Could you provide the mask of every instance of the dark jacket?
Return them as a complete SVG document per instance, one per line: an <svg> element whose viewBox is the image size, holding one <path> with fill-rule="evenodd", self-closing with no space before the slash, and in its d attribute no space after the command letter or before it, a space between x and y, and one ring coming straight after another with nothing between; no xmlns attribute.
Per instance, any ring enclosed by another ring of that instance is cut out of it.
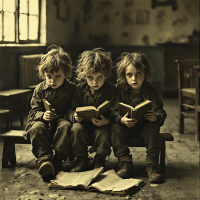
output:
<svg viewBox="0 0 200 200"><path fill-rule="evenodd" d="M89 106L95 106L96 108L105 101L107 100L110 101L111 105L110 111L114 107L115 99L115 92L116 88L115 85L114 85L107 81L105 81L104 85L96 92L98 92L98 96L96 102L91 94L90 89L90 88L86 82L78 84L74 95L71 108L69 111L69 117L70 121L74 123L75 122L74 115L76 108L76 107ZM112 122L112 118L110 115L107 117L110 121L111 124Z"/></svg>
<svg viewBox="0 0 200 200"><path fill-rule="evenodd" d="M112 112L113 117L113 121L116 123L121 123L120 120L123 117L121 116L120 116L118 108L118 102L121 102L132 106L133 107L134 107L140 103L148 99L152 101L153 101L153 109L155 112L158 118L157 124L158 122L159 126L162 126L163 125L166 117L166 113L164 109L163 108L163 103L161 99L157 90L152 86L148 84L143 84L142 88L141 89L138 93L134 94L131 87L126 83L127 84L119 84L117 85L116 96L115 106Z"/></svg>
<svg viewBox="0 0 200 200"><path fill-rule="evenodd" d="M63 118L67 120L68 120L68 115L67 113L71 105L72 100L73 96L76 86L75 84L68 81L69 80L64 80L64 82L59 88L55 89L55 90L48 86L48 84L44 81L37 85L35 89L30 103L31 107L27 120L27 124L25 130L26 131L28 131L36 121L43 121L42 118L45 111L44 105L42 99L46 99L51 105L55 110L56 116L53 121L57 121L59 119Z"/></svg>

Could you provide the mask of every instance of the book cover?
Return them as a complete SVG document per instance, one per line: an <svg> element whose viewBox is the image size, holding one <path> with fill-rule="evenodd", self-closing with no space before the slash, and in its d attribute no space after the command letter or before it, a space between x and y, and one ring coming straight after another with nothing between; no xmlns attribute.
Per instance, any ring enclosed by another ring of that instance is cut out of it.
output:
<svg viewBox="0 0 200 200"><path fill-rule="evenodd" d="M47 111L51 111L52 109L51 105L46 99L42 99L42 100L44 104L45 110ZM52 120L48 122L49 128L51 130L53 125L53 121Z"/></svg>
<svg viewBox="0 0 200 200"><path fill-rule="evenodd" d="M100 114L104 116L105 117L109 115L110 111L110 101L105 101L105 102L98 106L98 108L94 107L95 106L91 106L77 107L76 109L76 113L77 113L79 117L84 117L83 121L81 122L84 123L92 123L91 120L92 116L93 117L100 119Z"/></svg>
<svg viewBox="0 0 200 200"><path fill-rule="evenodd" d="M139 121L144 119L144 115L148 110L152 110L152 101L148 100L145 100L145 101L141 103L134 107L131 106L123 103L122 102L118 103L118 105L119 111L121 116L123 116L128 112L129 112L129 116L127 117L132 118L137 118Z"/></svg>

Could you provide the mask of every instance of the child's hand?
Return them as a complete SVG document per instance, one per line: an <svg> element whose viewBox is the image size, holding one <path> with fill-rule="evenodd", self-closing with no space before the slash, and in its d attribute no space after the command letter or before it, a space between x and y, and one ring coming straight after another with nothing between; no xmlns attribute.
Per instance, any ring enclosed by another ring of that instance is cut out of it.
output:
<svg viewBox="0 0 200 200"><path fill-rule="evenodd" d="M154 122L158 120L158 119L157 115L156 115L154 110L148 110L148 111L144 116L144 118L150 121L150 122Z"/></svg>
<svg viewBox="0 0 200 200"><path fill-rule="evenodd" d="M134 118L128 118L129 113L128 112L124 115L125 116L121 118L121 123L125 125L129 128L134 127L138 121L138 119Z"/></svg>
<svg viewBox="0 0 200 200"><path fill-rule="evenodd" d="M55 112L55 109L50 110L52 111L46 111L43 116L43 120L45 121L49 121L53 120L53 118L57 115L53 112Z"/></svg>
<svg viewBox="0 0 200 200"><path fill-rule="evenodd" d="M75 111L74 115L75 119L77 122L81 122L84 118L85 117L78 117L77 113Z"/></svg>
<svg viewBox="0 0 200 200"><path fill-rule="evenodd" d="M109 123L109 119L105 118L104 116L100 114L101 119L99 119L92 117L91 120L93 124L99 127L104 125L108 125Z"/></svg>

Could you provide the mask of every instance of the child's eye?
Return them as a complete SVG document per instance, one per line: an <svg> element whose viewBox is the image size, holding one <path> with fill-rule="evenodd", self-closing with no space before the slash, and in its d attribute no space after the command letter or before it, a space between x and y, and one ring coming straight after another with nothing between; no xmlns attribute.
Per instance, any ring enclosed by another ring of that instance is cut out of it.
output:
<svg viewBox="0 0 200 200"><path fill-rule="evenodd" d="M93 80L93 77L91 76L86 77L90 80Z"/></svg>
<svg viewBox="0 0 200 200"><path fill-rule="evenodd" d="M98 80L101 80L103 77L102 76L98 76Z"/></svg>
<svg viewBox="0 0 200 200"><path fill-rule="evenodd" d="M47 75L48 78L51 79L51 75Z"/></svg>
<svg viewBox="0 0 200 200"><path fill-rule="evenodd" d="M128 78L129 77L132 77L132 74L131 73L127 73Z"/></svg>
<svg viewBox="0 0 200 200"><path fill-rule="evenodd" d="M137 76L141 76L142 74L139 72L137 72Z"/></svg>
<svg viewBox="0 0 200 200"><path fill-rule="evenodd" d="M56 76L56 79L60 78L60 76Z"/></svg>

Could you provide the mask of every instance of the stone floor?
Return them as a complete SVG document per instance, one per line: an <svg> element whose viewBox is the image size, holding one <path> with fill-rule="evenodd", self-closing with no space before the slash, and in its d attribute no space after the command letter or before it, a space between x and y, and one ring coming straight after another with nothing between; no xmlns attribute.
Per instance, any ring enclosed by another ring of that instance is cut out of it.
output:
<svg viewBox="0 0 200 200"><path fill-rule="evenodd" d="M134 170L134 178L143 179L146 184L140 189L132 195L127 197L114 196L106 194L76 190L48 190L47 188L48 182L43 181L37 171L37 167L35 163L35 159L31 152L31 145L16 145L17 166L4 169L0 168L0 199L19 199L23 200L32 199L56 199L83 200L96 199L103 200L101 199L110 200L128 199L147 200L173 200L177 199L186 200L195 200L200 199L199 192L199 142L194 140L194 121L189 119L185 119L185 134L179 134L177 129L178 119L178 99L168 99L163 101L168 115L164 125L161 129L161 132L170 132L174 137L174 142L166 142L166 170L164 174L165 182L161 184L153 184L149 183L147 178L144 173L145 169L144 161L145 159L145 148L131 148L131 152L133 156ZM112 153L106 163L106 169L113 169L117 170L117 160ZM64 163L66 172L68 169L74 163ZM18 128L19 121L14 121L13 128ZM1 162L2 148L2 143L0 140L0 160ZM89 156L93 157L94 153Z"/></svg>

